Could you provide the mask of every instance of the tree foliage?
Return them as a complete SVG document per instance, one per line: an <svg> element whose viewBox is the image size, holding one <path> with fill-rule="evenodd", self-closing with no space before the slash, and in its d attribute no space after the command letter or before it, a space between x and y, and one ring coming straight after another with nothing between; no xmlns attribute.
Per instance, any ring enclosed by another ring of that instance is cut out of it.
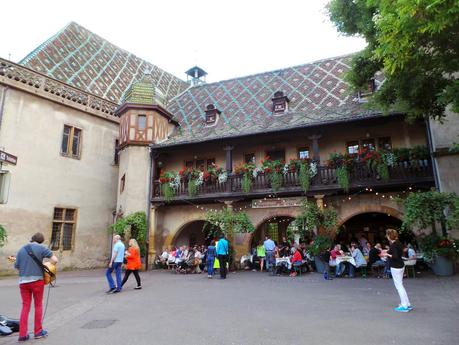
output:
<svg viewBox="0 0 459 345"><path fill-rule="evenodd" d="M145 255L146 247L145 249L147 229L146 216L145 212L141 211L130 214L131 215L121 218L115 223L109 227L110 231L121 236L125 236L125 231L130 227L131 234L131 238L135 238L138 243L140 248L141 256Z"/></svg>
<svg viewBox="0 0 459 345"><path fill-rule="evenodd" d="M205 216L206 221L202 230L210 234L214 235L221 231L226 235L231 235L235 233L252 233L255 229L246 212L235 212L231 209L226 207L221 210L217 211L212 210L207 212Z"/></svg>
<svg viewBox="0 0 459 345"><path fill-rule="evenodd" d="M368 46L353 58L351 69L346 78L357 91L364 88L377 71L383 71L385 80L371 102L386 111L398 111L406 113L409 118L429 117L439 119L443 117L446 106L450 104L455 112L459 112L459 24L459 0L331 0L328 5L330 19L341 33L353 36L360 36L366 39Z"/></svg>
<svg viewBox="0 0 459 345"><path fill-rule="evenodd" d="M337 213L335 209L331 208L326 208L322 210L318 207L316 203L308 201L306 198L302 203L301 209L301 213L295 218L295 225L299 230L301 235L305 236L307 233L311 233L316 228L317 228L323 231L325 235L330 236L333 230L335 230L337 223Z"/></svg>
<svg viewBox="0 0 459 345"><path fill-rule="evenodd" d="M4 246L7 240L7 234L6 230L4 226L0 224L0 247Z"/></svg>
<svg viewBox="0 0 459 345"><path fill-rule="evenodd" d="M424 229L433 226L437 223L448 224L452 227L456 227L459 223L459 216L457 207L459 206L458 196L453 193L445 193L434 191L427 192L411 192L406 199L402 201L405 209L402 227L402 230L410 229L413 227L417 227ZM444 211L448 209L448 213Z"/></svg>

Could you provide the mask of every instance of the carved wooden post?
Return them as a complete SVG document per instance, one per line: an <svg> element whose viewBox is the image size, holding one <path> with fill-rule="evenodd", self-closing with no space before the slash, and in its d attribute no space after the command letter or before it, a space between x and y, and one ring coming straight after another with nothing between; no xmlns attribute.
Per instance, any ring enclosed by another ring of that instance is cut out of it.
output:
<svg viewBox="0 0 459 345"><path fill-rule="evenodd" d="M232 173L232 166L233 168L232 159L232 152L234 148L233 146L229 145L223 148L226 152L226 169L228 173Z"/></svg>
<svg viewBox="0 0 459 345"><path fill-rule="evenodd" d="M320 153L318 140L323 136L321 135L320 135L314 134L316 135L309 136L308 139L310 139L312 142L313 160L315 162L319 165L320 165Z"/></svg>

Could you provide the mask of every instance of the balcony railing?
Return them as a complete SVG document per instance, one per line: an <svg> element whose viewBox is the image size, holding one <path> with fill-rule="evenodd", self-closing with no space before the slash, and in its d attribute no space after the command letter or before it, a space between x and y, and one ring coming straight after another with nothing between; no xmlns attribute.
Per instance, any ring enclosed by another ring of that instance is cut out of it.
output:
<svg viewBox="0 0 459 345"><path fill-rule="evenodd" d="M431 184L433 181L432 169L430 161L426 160L412 162L400 162L389 168L389 178L384 180L379 176L376 170L371 168L365 164L356 164L350 173L349 180L351 189L370 187L393 187L418 184ZM190 197L188 193L188 182L182 181L176 191L174 200L209 199L221 197L253 196L257 196L273 192L269 178L266 174L260 173L252 182L250 193L244 193L242 186L243 175L229 175L227 181L223 183L216 181L208 181L199 186L195 196ZM317 173L311 180L309 191L310 193L336 191L342 190L337 181L336 169L320 165L317 169ZM279 194L301 194L302 190L298 173L294 172L290 172L282 176L283 180L282 187L276 192ZM160 201L164 200L161 190L161 185L159 181L155 181L153 185L153 201Z"/></svg>

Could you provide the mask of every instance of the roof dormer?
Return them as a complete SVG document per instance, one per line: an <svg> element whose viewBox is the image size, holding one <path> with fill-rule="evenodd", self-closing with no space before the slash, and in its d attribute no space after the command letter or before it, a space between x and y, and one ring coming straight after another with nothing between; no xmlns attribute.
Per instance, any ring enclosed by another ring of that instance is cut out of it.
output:
<svg viewBox="0 0 459 345"><path fill-rule="evenodd" d="M290 101L288 97L284 95L285 94L281 91L277 91L272 99L273 105L272 104L272 109L273 115L281 115L287 112L288 112L288 105Z"/></svg>
<svg viewBox="0 0 459 345"><path fill-rule="evenodd" d="M214 104L210 104L206 106L205 115L206 115L205 122L207 126L212 126L216 124L221 113L222 112L213 105Z"/></svg>

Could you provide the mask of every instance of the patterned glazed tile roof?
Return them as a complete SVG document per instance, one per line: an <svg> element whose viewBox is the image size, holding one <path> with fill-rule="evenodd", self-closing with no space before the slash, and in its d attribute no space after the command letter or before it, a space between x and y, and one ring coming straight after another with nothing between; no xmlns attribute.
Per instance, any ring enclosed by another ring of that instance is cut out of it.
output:
<svg viewBox="0 0 459 345"><path fill-rule="evenodd" d="M145 70L150 69L155 85L167 99L171 98L184 91L189 85L180 79L150 63L114 45L97 35L75 23L71 22L55 35L42 44L18 63L50 76L61 81L116 103L120 103L125 93L133 81L140 80Z"/></svg>
<svg viewBox="0 0 459 345"><path fill-rule="evenodd" d="M165 146L193 142L205 141L220 138L239 136L342 121L347 121L361 118L379 116L380 112L365 110L348 91L348 85L343 79L343 75L350 67L351 55L331 58L299 66L213 83L192 87L172 100L167 108L181 125L181 129L160 145ZM288 113L278 116L272 114L272 99L276 91L282 91L290 100ZM213 104L222 112L216 126L207 126L205 122L205 109L208 104Z"/></svg>

